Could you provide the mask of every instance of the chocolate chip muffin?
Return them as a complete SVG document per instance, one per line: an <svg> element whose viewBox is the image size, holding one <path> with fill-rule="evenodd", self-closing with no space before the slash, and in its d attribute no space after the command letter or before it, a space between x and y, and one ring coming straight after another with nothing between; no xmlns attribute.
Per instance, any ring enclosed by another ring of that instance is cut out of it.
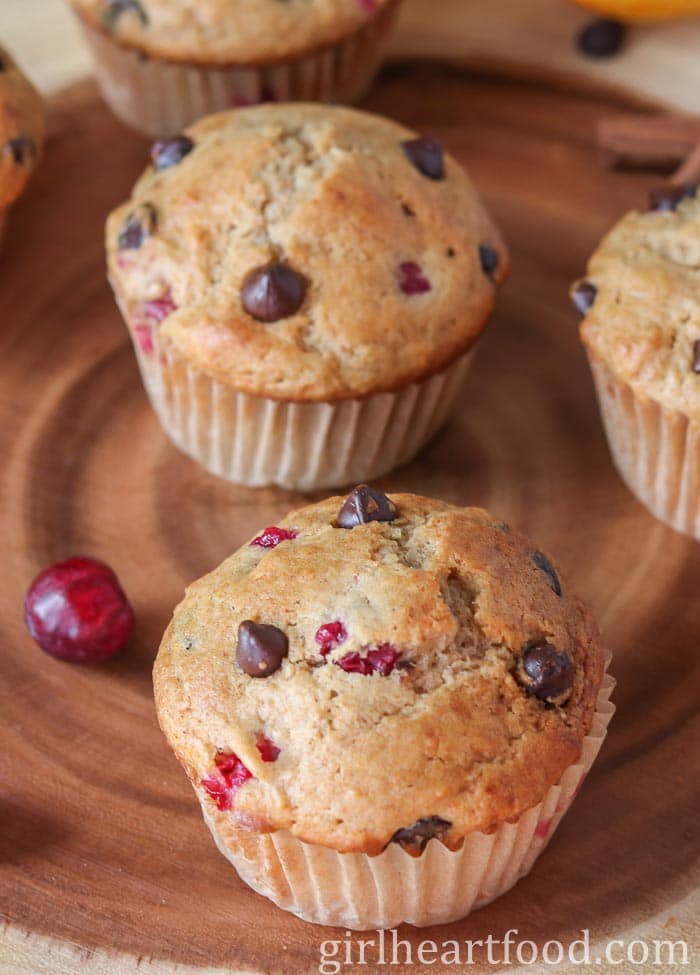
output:
<svg viewBox="0 0 700 975"><path fill-rule="evenodd" d="M572 297L583 317L581 334L593 372L601 410L614 462L627 485L655 516L680 531L700 539L700 287L697 268L700 261L700 202L693 187L668 185L652 191L647 211L628 213L606 237L591 258L586 277L573 286Z"/></svg>
<svg viewBox="0 0 700 975"><path fill-rule="evenodd" d="M444 422L458 392L475 342L486 323L508 264L507 252L466 173L438 144L386 119L353 110L312 105L284 105L237 110L209 117L175 138L154 144L151 166L137 184L130 200L111 215L107 228L108 273L131 333L147 390L162 423L176 444L215 474L250 485L276 484L299 489L341 485L378 476L410 459Z"/></svg>
<svg viewBox="0 0 700 975"><path fill-rule="evenodd" d="M154 668L155 693L160 725L189 777L218 846L252 887L307 920L353 928L390 927L403 922L424 925L456 919L505 891L529 869L563 815L599 749L612 710L603 649L595 623L550 558L516 532L481 509L457 507L413 495L386 496L363 484L349 495L304 508L261 532L213 572L190 587L165 633Z"/></svg>
<svg viewBox="0 0 700 975"><path fill-rule="evenodd" d="M381 61L384 45L401 0L192 0L71 0L93 52L96 74L106 100L118 116L147 135L167 137L203 116L232 107L274 101L302 101L353 102L367 90Z"/></svg>
<svg viewBox="0 0 700 975"><path fill-rule="evenodd" d="M7 208L22 194L34 170L40 154L44 137L44 115L42 102L39 95L14 62L8 52L0 47L0 233Z"/></svg>

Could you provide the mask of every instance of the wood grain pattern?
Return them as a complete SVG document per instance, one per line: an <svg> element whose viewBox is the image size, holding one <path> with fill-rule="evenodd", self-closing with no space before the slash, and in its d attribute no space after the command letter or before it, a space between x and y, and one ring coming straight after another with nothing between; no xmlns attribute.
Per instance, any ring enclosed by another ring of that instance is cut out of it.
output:
<svg viewBox="0 0 700 975"><path fill-rule="evenodd" d="M4 571L0 597L0 909L7 923L0 935L0 971L13 975L195 971L298 975L318 971L319 943L332 934L295 920L246 889L213 847L188 784L156 726L149 673L161 633L186 583L218 563L252 532L308 498L279 491L241 489L215 480L177 452L161 432L142 390L129 343L105 281L101 239L104 215L126 193L145 162L146 144L117 125L86 83L52 102L51 136L45 164L13 216L0 262L0 538ZM552 549L598 614L615 657L617 715L597 766L560 830L532 873L504 898L458 925L404 937L481 938L517 927L526 938L567 940L590 927L592 940L635 937L686 938L697 950L700 791L697 702L700 696L700 547L655 522L629 495L611 467L566 291L600 235L618 215L644 198L649 177L607 172L596 164L594 134L599 115L626 107L612 99L461 75L447 69L398 67L384 74L368 106L442 138L474 174L513 248L513 274L480 351L456 419L417 461L382 482L385 489L418 491L489 508ZM31 643L21 620L24 589L39 567L74 553L96 554L114 565L133 601L138 621L135 639L124 656L97 670L70 666L46 657ZM397 966L397 975L420 971L420 967Z"/></svg>

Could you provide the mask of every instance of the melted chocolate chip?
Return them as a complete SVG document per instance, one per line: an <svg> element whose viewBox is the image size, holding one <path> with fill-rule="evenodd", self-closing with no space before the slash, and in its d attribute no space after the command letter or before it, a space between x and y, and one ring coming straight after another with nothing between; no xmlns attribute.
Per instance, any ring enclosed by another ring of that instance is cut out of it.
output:
<svg viewBox="0 0 700 975"><path fill-rule="evenodd" d="M244 279L241 290L241 300L246 311L256 320L267 323L272 323L289 317L295 314L303 303L307 286L302 275L286 264L273 262L249 272Z"/></svg>
<svg viewBox="0 0 700 975"><path fill-rule="evenodd" d="M664 185L652 188L649 192L649 206L648 208L650 212L661 211L675 211L680 203L685 199L695 196L697 185L678 185L669 183Z"/></svg>
<svg viewBox="0 0 700 975"><path fill-rule="evenodd" d="M123 250L130 250L139 249L147 238L153 235L157 227L157 214L153 205L146 203L139 206L126 217L118 237L118 247Z"/></svg>
<svg viewBox="0 0 700 975"><path fill-rule="evenodd" d="M434 838L443 839L453 824L436 816L420 819L410 827L399 829L393 836L391 842L397 843L405 850L415 855L423 853L429 841Z"/></svg>
<svg viewBox="0 0 700 975"><path fill-rule="evenodd" d="M267 677L279 669L283 660L288 655L288 641L286 636L281 630L274 626L266 624L258 624L251 621L245 621L240 624L238 631L238 640L236 654L237 663L244 672L250 676L256 678Z"/></svg>
<svg viewBox="0 0 700 975"><path fill-rule="evenodd" d="M106 0L106 5L103 16L103 23L111 30L115 29L118 21L121 16L126 13L131 12L135 13L144 27L148 25L149 20L143 5L137 0Z"/></svg>
<svg viewBox="0 0 700 975"><path fill-rule="evenodd" d="M694 342L693 346L692 369L695 374L700 374L700 340Z"/></svg>
<svg viewBox="0 0 700 975"><path fill-rule="evenodd" d="M485 275L491 278L498 268L499 260L497 252L491 247L482 243L479 247L479 255L482 269Z"/></svg>
<svg viewBox="0 0 700 975"><path fill-rule="evenodd" d="M30 163L36 158L37 152L36 142L33 138L26 136L21 136L8 141L5 145L4 149L12 155L13 161L16 165L25 165Z"/></svg>
<svg viewBox="0 0 700 975"><path fill-rule="evenodd" d="M350 529L373 521L390 522L396 519L398 515L396 507L386 495L366 485L359 485L345 500L340 510L337 521L337 527L345 529Z"/></svg>
<svg viewBox="0 0 700 975"><path fill-rule="evenodd" d="M416 139L404 141L401 146L408 159L421 174L432 180L438 181L445 179L444 164L444 153L441 145L437 140L425 138L416 138Z"/></svg>
<svg viewBox="0 0 700 975"><path fill-rule="evenodd" d="M536 567L542 571L548 578L550 586L557 596L562 596L562 591L561 584L558 576L551 562L544 553L538 550L532 554L532 560Z"/></svg>
<svg viewBox="0 0 700 975"><path fill-rule="evenodd" d="M618 53L622 46L625 38L625 26L617 20L601 18L592 21L581 30L575 40L579 51L587 57L596 58L604 58L611 57Z"/></svg>
<svg viewBox="0 0 700 975"><path fill-rule="evenodd" d="M595 285L586 280L582 280L575 283L571 291L571 298L574 305L581 315L584 317L593 305L597 296L597 289Z"/></svg>
<svg viewBox="0 0 700 975"><path fill-rule="evenodd" d="M542 641L525 648L522 654L519 670L519 677L529 694L536 696L540 700L554 704L563 704L569 697L573 687L573 663L569 654L559 652L552 644Z"/></svg>
<svg viewBox="0 0 700 975"><path fill-rule="evenodd" d="M186 136L179 135L171 139L156 141L151 148L151 159L155 169L159 171L170 168L180 163L194 148L194 142Z"/></svg>

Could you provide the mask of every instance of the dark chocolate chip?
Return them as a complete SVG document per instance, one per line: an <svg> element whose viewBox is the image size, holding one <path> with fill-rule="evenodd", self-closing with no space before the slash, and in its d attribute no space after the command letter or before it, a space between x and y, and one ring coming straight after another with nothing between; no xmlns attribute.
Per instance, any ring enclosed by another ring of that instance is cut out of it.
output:
<svg viewBox="0 0 700 975"><path fill-rule="evenodd" d="M622 46L625 38L625 26L617 20L601 18L594 20L585 26L577 35L576 42L579 51L587 57L596 58L604 58L611 57L618 53Z"/></svg>
<svg viewBox="0 0 700 975"><path fill-rule="evenodd" d="M453 824L436 816L420 819L410 827L399 829L393 836L391 842L397 843L406 851L416 855L423 853L429 841L434 838L443 839Z"/></svg>
<svg viewBox="0 0 700 975"><path fill-rule="evenodd" d="M693 184L677 185L669 183L661 186L653 187L649 192L649 206L648 208L650 212L661 211L675 211L679 204L685 199L695 196L697 186Z"/></svg>
<svg viewBox="0 0 700 975"><path fill-rule="evenodd" d="M561 653L552 645L543 641L524 648L520 662L519 676L528 693L545 702L556 704L563 704L572 692L574 672L572 658L566 653Z"/></svg>
<svg viewBox="0 0 700 975"><path fill-rule="evenodd" d="M254 269L247 274L241 287L241 297L244 308L256 320L267 323L275 322L289 317L295 314L303 303L306 290L306 283L302 275L289 266L278 262L271 262L270 264Z"/></svg>
<svg viewBox="0 0 700 975"><path fill-rule="evenodd" d="M443 180L445 176L444 167L444 153L441 145L437 140L425 138L417 138L410 140L404 141L401 146L408 159L421 174L433 180Z"/></svg>
<svg viewBox="0 0 700 975"><path fill-rule="evenodd" d="M597 296L597 287L589 281L582 280L575 283L570 293L573 304L582 316L586 315L593 305Z"/></svg>
<svg viewBox="0 0 700 975"><path fill-rule="evenodd" d="M170 168L180 163L184 157L188 155L194 147L194 142L186 136L179 135L171 139L155 141L151 149L151 160L156 170L162 170Z"/></svg>
<svg viewBox="0 0 700 975"><path fill-rule="evenodd" d="M103 16L103 22L111 31L115 28L120 17L127 12L132 12L136 14L144 27L148 25L148 16L142 4L137 0L106 0L106 4Z"/></svg>
<svg viewBox="0 0 700 975"><path fill-rule="evenodd" d="M693 347L692 369L695 374L700 374L700 340L694 342Z"/></svg>
<svg viewBox="0 0 700 975"><path fill-rule="evenodd" d="M157 227L157 214L154 206L148 202L140 205L126 217L118 237L118 247L123 250L140 249L145 239L153 235Z"/></svg>
<svg viewBox="0 0 700 975"><path fill-rule="evenodd" d="M15 164L20 165L27 165L35 159L37 154L36 142L33 138L26 136L21 136L8 141L3 148L11 154Z"/></svg>
<svg viewBox="0 0 700 975"><path fill-rule="evenodd" d="M249 676L259 678L268 676L278 670L288 653L288 641L286 636L281 630L274 626L266 624L258 624L251 621L244 621L239 625L236 656L237 662L241 669Z"/></svg>
<svg viewBox="0 0 700 975"><path fill-rule="evenodd" d="M396 519L398 515L396 507L386 495L366 485L359 485L345 500L340 510L337 521L337 527L345 529L350 529L373 521L390 522Z"/></svg>
<svg viewBox="0 0 700 975"><path fill-rule="evenodd" d="M498 268L499 260L497 252L491 247L482 243L479 247L479 254L482 270L488 277L492 277Z"/></svg>
<svg viewBox="0 0 700 975"><path fill-rule="evenodd" d="M557 596L562 596L562 591L561 584L558 576L551 562L544 553L538 550L532 554L532 560L536 567L542 571L548 578L551 588Z"/></svg>

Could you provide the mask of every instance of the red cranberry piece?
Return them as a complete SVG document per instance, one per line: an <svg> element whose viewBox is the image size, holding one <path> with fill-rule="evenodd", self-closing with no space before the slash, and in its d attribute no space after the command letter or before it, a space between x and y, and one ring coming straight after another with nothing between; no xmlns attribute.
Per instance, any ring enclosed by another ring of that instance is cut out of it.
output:
<svg viewBox="0 0 700 975"><path fill-rule="evenodd" d="M256 740L256 745L264 763L271 763L276 761L281 753L281 749L277 746L264 734L259 733Z"/></svg>
<svg viewBox="0 0 700 975"><path fill-rule="evenodd" d="M134 334L139 347L144 354L148 356L152 355L154 351L154 344L152 326L148 324L138 324L134 326Z"/></svg>
<svg viewBox="0 0 700 975"><path fill-rule="evenodd" d="M373 671L383 676L389 676L394 669L401 654L394 647L387 643L379 646L375 649L368 651L367 659Z"/></svg>
<svg viewBox="0 0 700 975"><path fill-rule="evenodd" d="M320 652L321 656L325 657L334 649L346 641L348 635L345 627L341 621L334 621L322 625L317 631L315 635L315 641L321 647Z"/></svg>
<svg viewBox="0 0 700 975"><path fill-rule="evenodd" d="M31 634L43 651L72 662L95 663L107 660L123 648L133 631L134 621L133 612L115 574L106 564L91 558L75 557L54 565L42 572L31 585L25 598L25 620Z"/></svg>
<svg viewBox="0 0 700 975"><path fill-rule="evenodd" d="M367 676L373 674L372 666L367 658L363 658L359 652L356 651L346 654L336 662L336 665L346 672L351 673L358 673Z"/></svg>
<svg viewBox="0 0 700 975"><path fill-rule="evenodd" d="M274 526L269 526L258 536L251 541L250 546L257 546L262 548L271 549L277 547L281 542L298 538L298 532L281 528Z"/></svg>
<svg viewBox="0 0 700 975"><path fill-rule="evenodd" d="M398 273L398 277L399 285L403 293L407 295L414 295L428 292L432 290L430 282L425 276L419 265L413 262L404 262L399 266Z"/></svg>
<svg viewBox="0 0 700 975"><path fill-rule="evenodd" d="M216 803L218 809L222 811L231 810L236 792L240 787L254 777L235 753L218 752L215 759L216 768L210 775L201 780L201 785Z"/></svg>
<svg viewBox="0 0 700 975"><path fill-rule="evenodd" d="M159 324L177 310L177 306L173 299L171 290L168 288L166 292L160 297L144 303L142 307L143 313L148 319L156 324Z"/></svg>

